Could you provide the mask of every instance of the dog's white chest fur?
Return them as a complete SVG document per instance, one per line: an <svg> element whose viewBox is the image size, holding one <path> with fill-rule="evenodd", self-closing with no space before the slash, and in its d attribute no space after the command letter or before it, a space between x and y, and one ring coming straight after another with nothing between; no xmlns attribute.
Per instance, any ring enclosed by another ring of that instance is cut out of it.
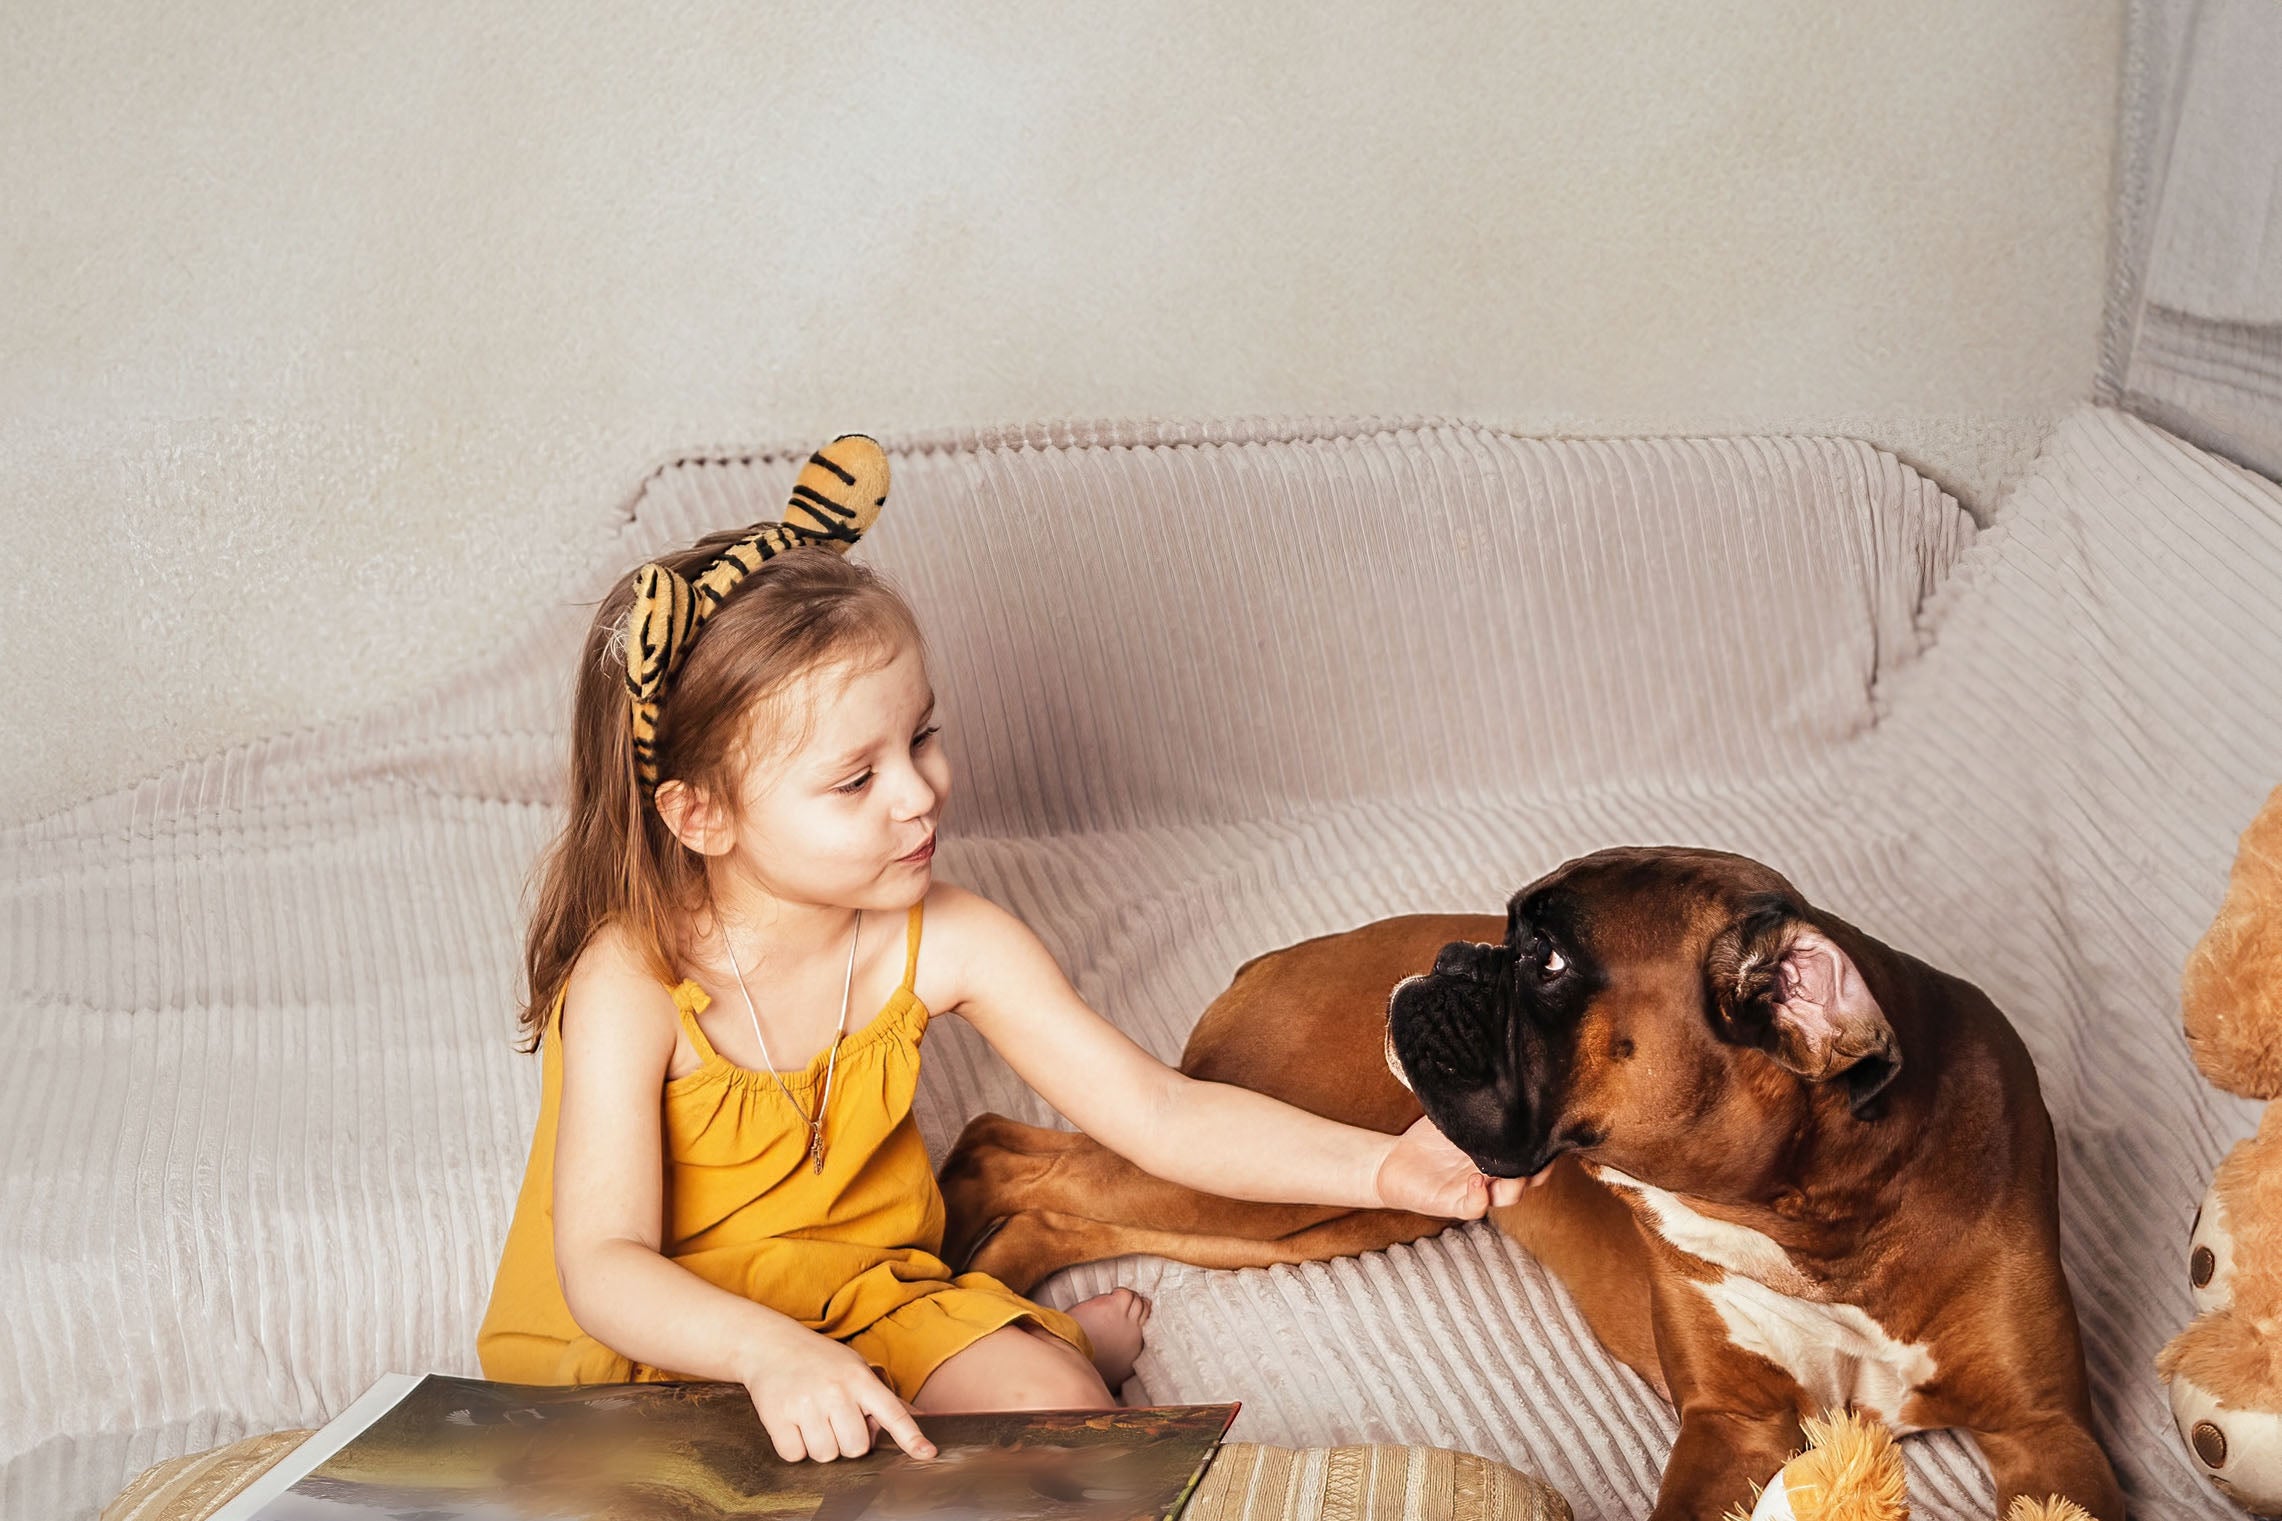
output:
<svg viewBox="0 0 2282 1521"><path fill-rule="evenodd" d="M1858 1306L1809 1298L1811 1286L1775 1241L1756 1230L1701 1215L1673 1195L1613 1169L1595 1165L1590 1170L1604 1182L1631 1192L1643 1205L1659 1234L1678 1248L1725 1271L1718 1280L1695 1285L1713 1305L1734 1345L1767 1358L1795 1378L1815 1406L1826 1409L1847 1405L1875 1415L1900 1434L1920 1429L1902 1417L1911 1391L1933 1378L1936 1364L1924 1345L1899 1342Z"/></svg>

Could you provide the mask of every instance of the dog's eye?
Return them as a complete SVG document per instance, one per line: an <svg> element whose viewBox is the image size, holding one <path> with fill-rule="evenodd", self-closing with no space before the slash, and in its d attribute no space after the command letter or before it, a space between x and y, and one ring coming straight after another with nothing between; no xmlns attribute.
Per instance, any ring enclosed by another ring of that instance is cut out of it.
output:
<svg viewBox="0 0 2282 1521"><path fill-rule="evenodd" d="M1548 944L1543 961L1543 974L1549 977L1559 974L1567 968L1568 963L1558 950Z"/></svg>

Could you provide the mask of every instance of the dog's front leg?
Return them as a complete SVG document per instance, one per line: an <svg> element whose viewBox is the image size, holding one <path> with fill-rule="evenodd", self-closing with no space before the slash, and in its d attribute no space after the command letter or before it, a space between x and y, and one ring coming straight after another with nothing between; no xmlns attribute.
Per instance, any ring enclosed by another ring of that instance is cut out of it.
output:
<svg viewBox="0 0 2282 1521"><path fill-rule="evenodd" d="M1799 1413L1806 1407L1797 1380L1769 1359L1735 1345L1710 1301L1692 1279L1669 1266L1651 1275L1650 1290L1658 1359L1680 1419L1680 1431L1666 1466L1652 1521L1722 1521L1732 1507L1750 1511L1756 1487L1765 1485L1804 1444Z"/></svg>
<svg viewBox="0 0 2282 1521"><path fill-rule="evenodd" d="M1804 1443L1797 1415L1789 1411L1774 1414L1699 1408L1683 1411L1679 1435L1665 1469L1651 1521L1721 1521L1734 1507L1749 1511L1757 1487L1765 1485Z"/></svg>
<svg viewBox="0 0 2282 1521"><path fill-rule="evenodd" d="M2101 1521L2124 1521L2125 1506L2112 1466L2093 1434L2072 1417L2058 1416L2000 1431L1974 1430L1973 1435L1991 1469L1998 1495L1998 1516L2005 1517L2018 1495L2038 1502L2055 1495L2073 1500Z"/></svg>

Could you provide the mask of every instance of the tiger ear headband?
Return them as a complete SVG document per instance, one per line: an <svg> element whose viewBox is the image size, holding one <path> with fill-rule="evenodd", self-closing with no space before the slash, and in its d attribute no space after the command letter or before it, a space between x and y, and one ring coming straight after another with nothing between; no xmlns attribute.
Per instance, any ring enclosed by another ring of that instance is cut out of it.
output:
<svg viewBox="0 0 2282 1521"><path fill-rule="evenodd" d="M633 599L626 626L626 679L630 700L634 757L644 797L653 796L659 781L656 736L660 701L665 688L708 619L746 578L784 550L814 544L844 554L876 520L888 492L889 466L880 444L863 434L842 435L812 455L800 471L782 521L758 523L690 580L657 561L645 564L635 574Z"/></svg>

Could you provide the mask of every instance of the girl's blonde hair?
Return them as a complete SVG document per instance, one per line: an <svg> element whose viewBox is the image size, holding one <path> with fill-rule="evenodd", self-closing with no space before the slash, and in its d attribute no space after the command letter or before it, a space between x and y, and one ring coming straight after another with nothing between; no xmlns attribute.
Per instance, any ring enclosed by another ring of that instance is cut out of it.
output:
<svg viewBox="0 0 2282 1521"><path fill-rule="evenodd" d="M614 921L624 926L656 976L670 983L684 958L687 919L706 900L705 858L682 844L643 796L633 751L624 644L636 573L629 571L602 598L586 638L574 695L565 827L535 869L539 885L525 948L526 1000L519 1015L524 1050L535 1050L573 965L597 932ZM827 549L801 546L778 555L747 576L713 614L684 656L660 703L657 742L660 780L678 780L707 798L734 803L742 770L763 748L758 719L780 719L767 738L782 742L784 713L769 714L801 676L829 667L874 668L908 648L924 652L924 641L907 603L877 574ZM747 529L723 531L655 560L692 579Z"/></svg>

